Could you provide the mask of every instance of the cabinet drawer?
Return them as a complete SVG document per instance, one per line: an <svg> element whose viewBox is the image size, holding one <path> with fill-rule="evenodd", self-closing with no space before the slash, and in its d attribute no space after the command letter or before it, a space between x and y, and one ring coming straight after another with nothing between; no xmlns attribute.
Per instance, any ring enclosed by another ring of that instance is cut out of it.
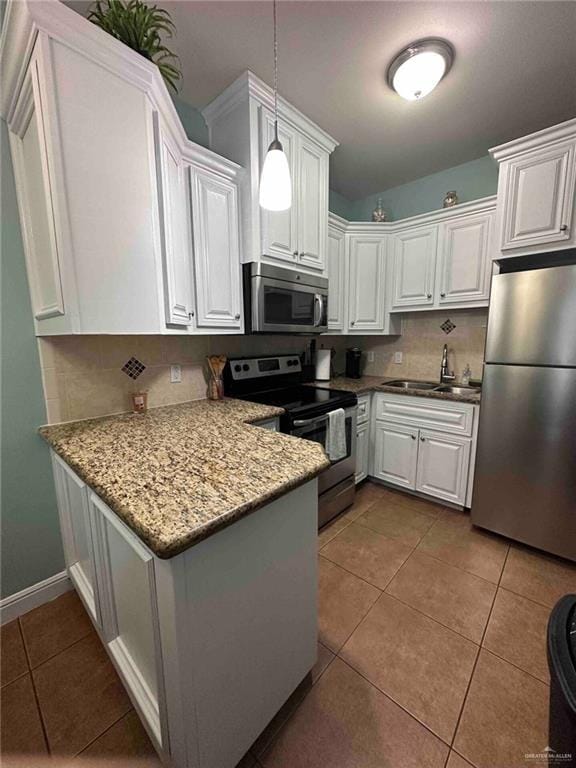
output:
<svg viewBox="0 0 576 768"><path fill-rule="evenodd" d="M357 424L358 426L368 421L370 416L370 405L371 395L363 395L358 397L358 401Z"/></svg>
<svg viewBox="0 0 576 768"><path fill-rule="evenodd" d="M376 393L374 403L375 419L404 424L464 436L471 436L474 422L474 408L472 404L442 401L429 398L424 398Z"/></svg>

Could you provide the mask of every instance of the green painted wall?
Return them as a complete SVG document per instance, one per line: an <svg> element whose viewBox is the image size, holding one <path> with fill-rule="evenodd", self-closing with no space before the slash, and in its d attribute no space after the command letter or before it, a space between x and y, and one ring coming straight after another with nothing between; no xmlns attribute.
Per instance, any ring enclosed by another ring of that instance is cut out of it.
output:
<svg viewBox="0 0 576 768"><path fill-rule="evenodd" d="M354 203L343 196L334 190L330 189L329 192L329 210L334 213L346 219L351 220L354 215Z"/></svg>
<svg viewBox="0 0 576 768"><path fill-rule="evenodd" d="M365 198L353 202L352 207L353 219L359 221L369 221L373 210L376 206L378 197L382 198L383 206L389 215L389 220L397 220L428 212L442 208L443 199L446 192L452 190L457 191L460 202L467 202L496 194L498 177L498 166L489 156L485 157L456 166Z"/></svg>
<svg viewBox="0 0 576 768"><path fill-rule="evenodd" d="M199 110L185 102L177 96L172 95L172 99L182 123L187 136L193 141L205 147L209 148L208 128L202 114Z"/></svg>
<svg viewBox="0 0 576 768"><path fill-rule="evenodd" d="M62 571L65 567L61 545L55 494L48 448L37 432L37 428L46 422L46 416L37 343L34 330L9 146L7 125L0 120L0 222L1 272L0 276L2 365L0 376L2 415L0 434L1 444L1 563L0 596L5 597Z"/></svg>

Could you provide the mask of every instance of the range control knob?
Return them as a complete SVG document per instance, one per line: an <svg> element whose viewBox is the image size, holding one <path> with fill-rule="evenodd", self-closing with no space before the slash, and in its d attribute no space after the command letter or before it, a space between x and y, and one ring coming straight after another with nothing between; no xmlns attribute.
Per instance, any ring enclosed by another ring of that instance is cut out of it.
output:
<svg viewBox="0 0 576 768"><path fill-rule="evenodd" d="M297 364L298 366L298 359L294 359L292 362L292 364L296 366Z"/></svg>
<svg viewBox="0 0 576 768"><path fill-rule="evenodd" d="M249 365L245 363L242 367L243 371L249 371L250 366Z"/></svg>
<svg viewBox="0 0 576 768"><path fill-rule="evenodd" d="M237 364L234 367L234 371L239 372L241 371L241 365Z"/></svg>

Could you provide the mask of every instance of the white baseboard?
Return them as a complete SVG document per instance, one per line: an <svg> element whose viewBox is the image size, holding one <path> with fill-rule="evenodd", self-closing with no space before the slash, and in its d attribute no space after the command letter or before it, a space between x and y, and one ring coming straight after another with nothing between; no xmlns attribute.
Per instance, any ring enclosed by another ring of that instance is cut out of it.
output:
<svg viewBox="0 0 576 768"><path fill-rule="evenodd" d="M0 626L16 618L74 588L66 571L62 571L19 592L0 600Z"/></svg>

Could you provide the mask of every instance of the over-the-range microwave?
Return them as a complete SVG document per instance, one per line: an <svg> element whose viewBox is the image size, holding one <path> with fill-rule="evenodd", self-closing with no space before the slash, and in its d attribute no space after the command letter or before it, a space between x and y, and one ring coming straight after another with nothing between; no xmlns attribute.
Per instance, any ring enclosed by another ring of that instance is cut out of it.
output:
<svg viewBox="0 0 576 768"><path fill-rule="evenodd" d="M243 266L246 332L251 333L296 333L315 334L327 331L328 279L299 271L251 261Z"/></svg>

